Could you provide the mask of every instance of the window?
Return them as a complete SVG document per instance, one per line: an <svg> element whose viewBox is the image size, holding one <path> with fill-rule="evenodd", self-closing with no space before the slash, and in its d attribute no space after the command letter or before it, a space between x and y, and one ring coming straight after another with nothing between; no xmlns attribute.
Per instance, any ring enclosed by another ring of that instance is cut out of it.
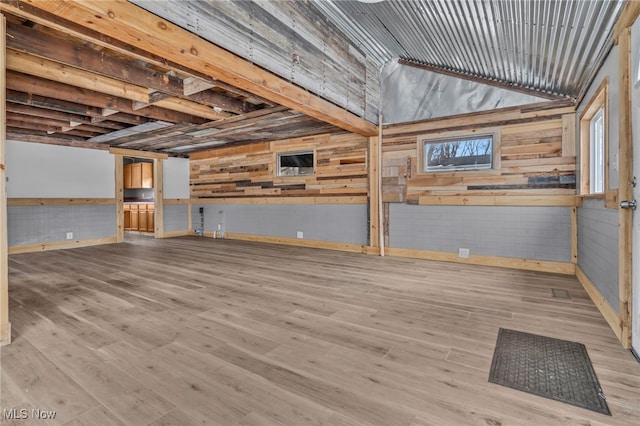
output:
<svg viewBox="0 0 640 426"><path fill-rule="evenodd" d="M608 79L604 79L585 108L580 118L580 193L584 195L593 194L605 194L607 190L608 161L607 118Z"/></svg>
<svg viewBox="0 0 640 426"><path fill-rule="evenodd" d="M604 193L605 152L604 121L604 107L602 105L591 119L589 124L590 156L590 171L591 193Z"/></svg>
<svg viewBox="0 0 640 426"><path fill-rule="evenodd" d="M297 152L295 153L280 153L277 157L277 176L311 176L314 172L314 152Z"/></svg>
<svg viewBox="0 0 640 426"><path fill-rule="evenodd" d="M481 136L465 137L452 139L438 140L423 140L423 172L451 171L478 170L489 169L493 167L493 135L483 135Z"/></svg>

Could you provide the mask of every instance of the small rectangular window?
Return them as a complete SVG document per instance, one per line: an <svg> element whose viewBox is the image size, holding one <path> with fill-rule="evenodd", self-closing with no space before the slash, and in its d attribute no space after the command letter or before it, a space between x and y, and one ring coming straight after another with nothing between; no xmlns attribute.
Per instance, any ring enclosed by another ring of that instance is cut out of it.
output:
<svg viewBox="0 0 640 426"><path fill-rule="evenodd" d="M424 172L475 170L491 169L493 164L493 135L485 135L479 136L442 140L423 140Z"/></svg>
<svg viewBox="0 0 640 426"><path fill-rule="evenodd" d="M599 194L604 192L605 155L605 137L604 132L605 128L604 111L604 106L601 106L591 119L589 125L590 157L590 171L591 193Z"/></svg>
<svg viewBox="0 0 640 426"><path fill-rule="evenodd" d="M280 153L277 157L278 176L311 176L314 172L314 156L313 152L298 152L294 153Z"/></svg>

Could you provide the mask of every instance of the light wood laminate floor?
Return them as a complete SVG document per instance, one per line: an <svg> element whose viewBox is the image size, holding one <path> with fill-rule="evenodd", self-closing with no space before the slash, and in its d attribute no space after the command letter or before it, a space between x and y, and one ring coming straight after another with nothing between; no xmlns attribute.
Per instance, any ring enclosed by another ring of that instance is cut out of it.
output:
<svg viewBox="0 0 640 426"><path fill-rule="evenodd" d="M640 425L640 364L620 345L575 278L549 274L357 254L225 240L180 238L165 240L142 239L120 244L10 256L10 312L14 342L0 350L2 409L56 411L55 420L4 420L4 424L135 425L189 425L193 424L250 425ZM487 379L498 328L502 327L585 343L612 412L612 417L488 383ZM552 298L552 288L569 291L570 299Z"/></svg>

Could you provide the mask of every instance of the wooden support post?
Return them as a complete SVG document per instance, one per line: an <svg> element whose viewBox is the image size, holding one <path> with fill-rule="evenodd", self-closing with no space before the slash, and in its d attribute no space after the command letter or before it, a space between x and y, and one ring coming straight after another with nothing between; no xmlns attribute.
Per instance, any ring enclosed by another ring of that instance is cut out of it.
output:
<svg viewBox="0 0 640 426"><path fill-rule="evenodd" d="M369 180L368 184L369 188L369 236L370 234L369 246L378 249L376 254L380 254L380 230L379 226L380 222L379 213L380 215L379 206L380 193L379 190L379 171L380 173L378 158L379 144L380 142L378 137L369 137Z"/></svg>
<svg viewBox="0 0 640 426"><path fill-rule="evenodd" d="M154 159L154 200L155 198L154 223L155 230L154 232L155 238L164 238L164 230L163 207L164 203L163 194L163 167L164 163L162 159Z"/></svg>
<svg viewBox="0 0 640 426"><path fill-rule="evenodd" d="M2 36L0 38L0 70L2 70L2 76L0 76L0 345L10 344L11 340L11 326L9 320L8 268L7 213L6 172L5 166L6 164L5 149L6 121L6 82L5 78L6 64L6 19L4 15L0 15L0 27Z"/></svg>
<svg viewBox="0 0 640 426"><path fill-rule="evenodd" d="M387 242L385 239L385 218L383 212L383 197L382 174L382 155L383 133L383 117L380 112L378 123L378 140L377 167L378 171L377 176L377 181L378 201L377 205L378 213L378 225L379 239L378 239L380 250L380 256L385 256L385 247Z"/></svg>
<svg viewBox="0 0 640 426"><path fill-rule="evenodd" d="M116 242L119 243L124 241L124 166L124 160L123 155L115 154L115 186L116 208Z"/></svg>
<svg viewBox="0 0 640 426"><path fill-rule="evenodd" d="M632 164L631 113L630 59L630 28L626 27L621 33L619 39L619 64L620 86L618 107L619 111L619 200L629 200L633 198L631 182L633 173ZM625 348L631 348L631 300L632 278L632 210L619 208L619 288L620 310L621 342Z"/></svg>

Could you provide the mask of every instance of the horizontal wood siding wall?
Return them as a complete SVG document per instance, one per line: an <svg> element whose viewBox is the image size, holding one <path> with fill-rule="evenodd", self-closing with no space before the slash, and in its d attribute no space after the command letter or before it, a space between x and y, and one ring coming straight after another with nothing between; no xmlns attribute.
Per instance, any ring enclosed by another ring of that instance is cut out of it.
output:
<svg viewBox="0 0 640 426"><path fill-rule="evenodd" d="M490 112L386 127L383 131L383 197L385 202L406 202L414 204L430 204L430 197L451 196L471 196L574 195L576 186L575 131L575 115L572 107L551 108L540 105L536 107L511 108ZM497 151L493 170L454 172L422 173L419 142L426 138L448 137L454 135L481 134L491 132L496 135Z"/></svg>
<svg viewBox="0 0 640 426"><path fill-rule="evenodd" d="M353 134L322 135L209 150L191 155L190 177L191 187L191 199L253 198L308 197L320 198L325 197L366 197L368 193L367 164L368 138ZM276 167L277 153L298 151L314 151L315 171L313 176L296 176L278 177Z"/></svg>

